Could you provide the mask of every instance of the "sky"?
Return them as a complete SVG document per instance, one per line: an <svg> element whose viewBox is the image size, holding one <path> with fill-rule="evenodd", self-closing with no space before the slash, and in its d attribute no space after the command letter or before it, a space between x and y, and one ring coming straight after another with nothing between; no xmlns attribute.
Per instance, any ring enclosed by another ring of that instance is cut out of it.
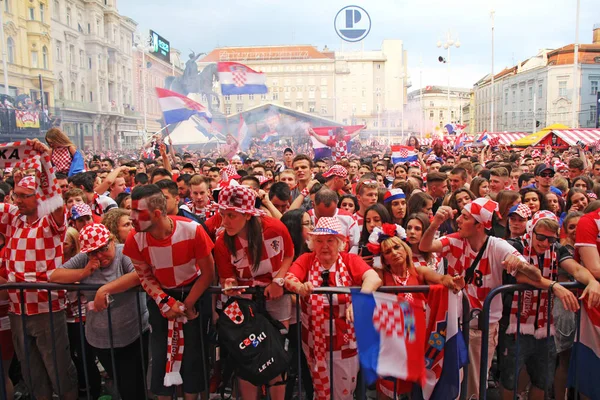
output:
<svg viewBox="0 0 600 400"><path fill-rule="evenodd" d="M447 56L446 50L437 48L436 43L445 38L448 31L461 42L460 48L452 48L450 56L450 86L468 88L491 71L491 10L495 10L494 58L495 73L535 55L542 48L556 48L575 42L577 0L461 0L453 1L431 0L304 0L300 1L280 0L228 0L224 1L204 0L118 0L118 11L138 22L139 31L146 34L151 28L169 41L172 47L181 50L185 61L190 51L209 52L216 47L233 46L304 44L315 45L320 51L326 45L333 50L342 50L342 42L334 30L334 18L338 11L348 5L361 5L369 14L372 22L370 34L358 45L343 44L343 49L379 50L384 39L401 39L408 54L408 75L412 85L411 90L430 85L448 86L447 65L438 62L438 56ZM593 25L600 23L600 9L596 0L580 0L579 43L591 43Z"/></svg>

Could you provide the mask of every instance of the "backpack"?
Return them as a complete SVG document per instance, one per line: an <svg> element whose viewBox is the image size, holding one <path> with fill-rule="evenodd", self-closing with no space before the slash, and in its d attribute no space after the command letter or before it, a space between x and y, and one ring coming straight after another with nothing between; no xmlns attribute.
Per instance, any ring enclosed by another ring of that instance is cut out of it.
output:
<svg viewBox="0 0 600 400"><path fill-rule="evenodd" d="M218 337L220 345L226 349L235 366L237 376L257 386L268 384L272 380L287 371L291 360L291 355L288 349L288 339L281 334L280 329L284 329L283 325L269 316L266 312L262 312L254 301L237 297L231 297L223 307L223 312L217 322Z"/></svg>

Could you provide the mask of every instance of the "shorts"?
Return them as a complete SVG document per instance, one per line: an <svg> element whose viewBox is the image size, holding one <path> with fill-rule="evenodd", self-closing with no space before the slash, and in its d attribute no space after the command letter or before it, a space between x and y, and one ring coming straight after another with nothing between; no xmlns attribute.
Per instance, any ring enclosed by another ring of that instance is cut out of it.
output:
<svg viewBox="0 0 600 400"><path fill-rule="evenodd" d="M292 316L291 295L285 294L278 299L272 300L266 300L266 310L272 318L281 322L289 321Z"/></svg>
<svg viewBox="0 0 600 400"><path fill-rule="evenodd" d="M208 361L208 337L204 334L201 323L205 325L209 322L201 312L198 317L184 324L183 329L185 344L180 372L183 382L183 392L191 394L202 392L205 388L205 365ZM152 365L150 389L155 395L164 396L172 396L175 392L176 386L167 387L163 385L167 360L167 346L168 320L163 317L154 300L148 296L147 303L149 314L149 323L151 327L150 344L152 359ZM167 294L176 299L182 301L187 296L179 290L175 291L164 290ZM210 294L201 297L195 306L197 310L203 310L202 301L211 301Z"/></svg>
<svg viewBox="0 0 600 400"><path fill-rule="evenodd" d="M555 339L556 352L561 353L572 348L573 347L576 331L576 314L568 310L565 310L563 304L559 300L554 302L553 312L555 332L554 341Z"/></svg>
<svg viewBox="0 0 600 400"><path fill-rule="evenodd" d="M547 338L536 339L533 335L519 335L519 355L516 354L516 334L505 334L504 339L505 348L501 368L500 381L503 387L510 391L514 390L516 380L523 365L525 365L531 380L532 385L541 390L549 390L553 383L556 361L556 349L553 337L548 340Z"/></svg>
<svg viewBox="0 0 600 400"><path fill-rule="evenodd" d="M69 341L67 331L66 315L64 311L52 313L54 329L53 335L50 328L49 313L38 314L25 317L25 333L23 330L22 315L9 314L14 347L21 364L24 381L27 385L31 384L30 391L37 397L52 398L52 393L60 394L77 393L78 387L77 371L71 358ZM29 358L27 361L25 349L26 342Z"/></svg>

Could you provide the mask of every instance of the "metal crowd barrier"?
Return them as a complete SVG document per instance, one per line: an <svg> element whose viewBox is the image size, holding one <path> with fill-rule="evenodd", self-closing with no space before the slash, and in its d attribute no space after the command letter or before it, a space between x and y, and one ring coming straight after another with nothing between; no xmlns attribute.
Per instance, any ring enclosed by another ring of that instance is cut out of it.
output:
<svg viewBox="0 0 600 400"><path fill-rule="evenodd" d="M526 290L540 290L525 284L512 284L497 287L492 290L485 299L482 311L480 315L478 328L482 331L481 357L479 381L479 399L484 400L487 398L488 362L488 352L483 350L489 346L490 316L490 311L491 303L498 294L518 292L518 312L520 315L522 303L522 293ZM584 289L586 286L578 282L565 282L560 284L566 288L571 289ZM579 340L581 300L579 300L580 309L576 314L576 339ZM519 371L516 371L517 364L515 367L515 380L513 394L513 399L517 399L518 381ZM546 374L545 379L544 398L547 398L547 387L548 379L555 379ZM551 324L547 323L547 341L554 341L554 337L550 335L550 330ZM575 391L575 399L579 397L578 389L579 385L577 374L575 374L576 378ZM520 335L516 335L516 349L515 354L519 355L519 343ZM548 290L549 296L548 301L551 305L554 296L551 290ZM547 307L547 321L550 321L551 307ZM520 333L520 318L517 318L517 327L516 331ZM515 365L518 361L517 356ZM548 357L548 353L544 356ZM555 301L561 301L556 299Z"/></svg>
<svg viewBox="0 0 600 400"><path fill-rule="evenodd" d="M19 290L22 310L24 307L24 290L29 289L47 290L49 306L52 310L52 299L50 291L65 290L77 292L78 299L83 291L95 292L103 285L97 284L64 284L42 283L9 283L0 286L0 290L13 289ZM302 393L303 386L302 375L302 330L299 295L288 293L286 294L296 296L296 318L298 326L297 337L298 394L300 399L305 398ZM79 318L80 347L85 380L86 394L86 399L91 400L89 377L86 360L89 355L86 352L84 325L82 318ZM51 331L54 371L48 373L54 373L59 387L56 388L58 397L62 398L63 394L61 389L56 354L54 323L54 313L49 312L49 326ZM116 390L118 377L113 344L113 333L110 302L107 309L110 349L114 386ZM425 293L429 292L429 286L406 286L404 287L381 287L379 291L389 293ZM470 312L468 300L463 296L462 332L467 349L469 344L469 328ZM333 294L349 293L350 288L327 287L329 288L316 288L314 293L326 295L331 305ZM330 393L334 391L333 366L333 335L330 335ZM8 399L5 389L4 373L2 363L0 363L0 400ZM25 341L25 360L19 360L22 368L26 368L31 372L30 357L30 351L27 341ZM210 383L208 375L210 370L207 364L207 357L203 354L205 378L205 395L208 399ZM366 386L363 379L357 383L357 399L367 399ZM142 326L142 317L140 303L138 298L136 310L140 339L143 335ZM143 341L140 340L141 367L145 378L147 372L145 366ZM461 399L466 399L467 375L465 370L461 387ZM221 287L210 287L206 293L213 294L221 294ZM26 335L26 315L21 313L21 321L24 335ZM333 332L333 310L330 306L329 320L330 326L330 332ZM201 347L203 352L206 331L201 329ZM139 287L129 290L142 294L143 290ZM199 312L198 323L204 326L202 319L202 312ZM27 374L29 378L28 388L32 388L31 374ZM83 308L79 301L79 316ZM246 291L250 294L254 292L252 288ZM144 397L148 399L147 389ZM398 398L394 392L394 399ZM70 343L71 347L76 344Z"/></svg>

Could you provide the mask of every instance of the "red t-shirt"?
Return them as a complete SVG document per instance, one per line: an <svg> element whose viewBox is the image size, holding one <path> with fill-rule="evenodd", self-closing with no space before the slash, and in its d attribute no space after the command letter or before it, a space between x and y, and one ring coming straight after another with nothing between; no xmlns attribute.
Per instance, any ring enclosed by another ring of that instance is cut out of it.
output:
<svg viewBox="0 0 600 400"><path fill-rule="evenodd" d="M581 217L577 225L576 234L576 241L575 248L584 247L591 247L595 246L600 254L600 209L591 213L589 213Z"/></svg>
<svg viewBox="0 0 600 400"><path fill-rule="evenodd" d="M361 286L363 274L372 268L369 265L365 263L363 259L357 255L348 253L340 253L342 260L348 268L348 271L352 280L352 286ZM302 282L306 282L308 278L308 272L315 260L315 253L305 253L296 260L289 269L289 273L291 273L295 276ZM343 286L337 282L337 273L329 273L329 286ZM336 264L335 263L333 267L334 269Z"/></svg>
<svg viewBox="0 0 600 400"><path fill-rule="evenodd" d="M269 284L279 271L284 258L293 257L294 253L294 246L290 235L285 225L277 219L265 216L260 218L262 229L262 256L257 271L252 270L253 263L248 250L248 241L236 236L235 240L236 254L231 254L225 243L224 232L220 234L215 243L215 259L220 279L235 278L240 285L265 286Z"/></svg>
<svg viewBox="0 0 600 400"><path fill-rule="evenodd" d="M148 233L131 231L127 239L122 253L134 260L142 261L151 266L153 274L163 288L170 289L190 285L202 273L197 261L210 255L214 245L210 238L201 225L184 217L169 216L173 221L173 231L170 236L162 240L157 240Z"/></svg>

